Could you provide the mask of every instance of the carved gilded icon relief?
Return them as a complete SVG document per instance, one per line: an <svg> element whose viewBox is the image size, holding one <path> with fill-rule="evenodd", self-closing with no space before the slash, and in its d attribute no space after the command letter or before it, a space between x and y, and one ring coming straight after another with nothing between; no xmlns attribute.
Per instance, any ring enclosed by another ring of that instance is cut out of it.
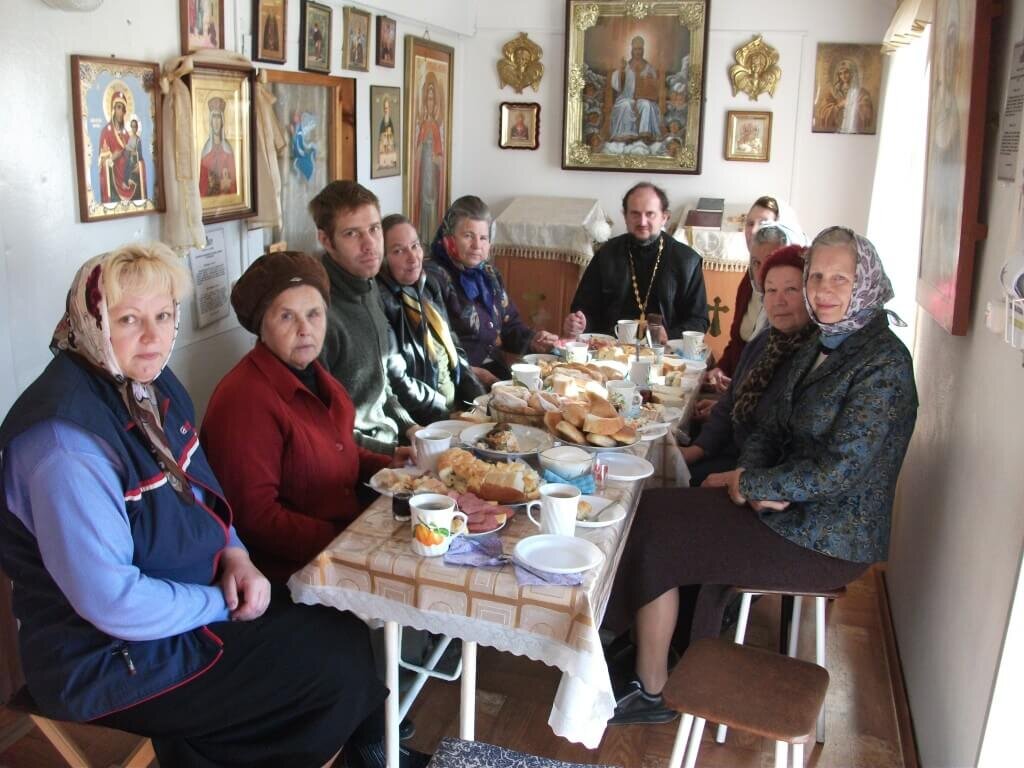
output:
<svg viewBox="0 0 1024 768"><path fill-rule="evenodd" d="M541 47L529 39L526 33L520 33L517 37L504 44L502 50L504 58L497 63L497 69L501 86L511 85L517 93L522 93L527 86L531 86L534 90L538 90L544 71L544 67L540 60L543 54Z"/></svg>
<svg viewBox="0 0 1024 768"><path fill-rule="evenodd" d="M765 43L761 35L756 35L754 39L736 50L734 55L736 63L729 70L734 96L742 91L748 95L751 100L756 101L761 94L766 92L772 97L783 72L778 65L779 53L775 48Z"/></svg>

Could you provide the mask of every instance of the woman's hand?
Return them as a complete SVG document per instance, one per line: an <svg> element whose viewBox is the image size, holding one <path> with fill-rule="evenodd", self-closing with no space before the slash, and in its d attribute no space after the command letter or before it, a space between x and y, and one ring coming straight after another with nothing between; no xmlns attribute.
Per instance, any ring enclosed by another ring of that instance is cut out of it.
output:
<svg viewBox="0 0 1024 768"><path fill-rule="evenodd" d="M707 374L706 385L718 393L722 393L726 392L731 382L731 378L725 375L723 371L719 368L715 368Z"/></svg>
<svg viewBox="0 0 1024 768"><path fill-rule="evenodd" d="M717 401L709 398L705 398L698 401L695 406L693 419L702 422L707 420L713 408Z"/></svg>
<svg viewBox="0 0 1024 768"><path fill-rule="evenodd" d="M400 446L395 449L390 467L395 468L404 468L407 464L416 462L416 452L414 446Z"/></svg>
<svg viewBox="0 0 1024 768"><path fill-rule="evenodd" d="M760 512L766 510L782 511L790 505L790 501L782 501L762 500L760 501L754 500L749 503L755 511Z"/></svg>
<svg viewBox="0 0 1024 768"><path fill-rule="evenodd" d="M471 369L483 385L489 390L492 385L498 381L497 377L487 369L475 366L471 366Z"/></svg>
<svg viewBox="0 0 1024 768"><path fill-rule="evenodd" d="M536 332L530 344L531 349L535 352L544 353L550 351L559 338L556 335L546 331L541 330Z"/></svg>
<svg viewBox="0 0 1024 768"><path fill-rule="evenodd" d="M265 612L270 602L270 583L254 565L245 550L238 547L228 547L221 553L219 585L223 592L231 621L249 621L257 618Z"/></svg>
<svg viewBox="0 0 1024 768"><path fill-rule="evenodd" d="M586 325L586 317L582 311L577 311L569 314L565 319L563 325L563 333L566 338L575 338L584 332Z"/></svg>
<svg viewBox="0 0 1024 768"><path fill-rule="evenodd" d="M688 466L692 466L696 462L704 458L705 452L702 447L695 445L688 446L679 448L682 456Z"/></svg>
<svg viewBox="0 0 1024 768"><path fill-rule="evenodd" d="M739 480L745 468L738 468L729 472L710 474L702 484L702 487L723 487L727 489L731 500L736 504L741 506L747 504L747 499L741 492L739 486Z"/></svg>

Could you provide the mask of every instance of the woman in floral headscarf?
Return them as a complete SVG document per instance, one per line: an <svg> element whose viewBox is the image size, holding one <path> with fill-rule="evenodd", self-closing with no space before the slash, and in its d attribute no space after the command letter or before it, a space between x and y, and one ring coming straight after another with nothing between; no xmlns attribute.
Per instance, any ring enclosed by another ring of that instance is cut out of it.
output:
<svg viewBox="0 0 1024 768"><path fill-rule="evenodd" d="M690 640L718 635L732 584L756 584L768 589L817 591L844 586L887 555L894 487L914 427L917 401L910 354L888 327L890 314L882 307L894 295L872 243L848 229L833 226L813 241L805 273L804 295L809 315L820 331L819 343L807 343L794 353L779 397L745 442L735 471L710 476L700 489L660 489L644 492L618 575L605 623L636 614L637 677L619 699L613 723L663 722L675 716L661 701L660 691L668 676L668 651L679 618Z"/></svg>
<svg viewBox="0 0 1024 768"><path fill-rule="evenodd" d="M177 334L180 302L192 288L188 272L167 245L129 245L90 260L77 273L52 343L55 358L13 406L0 429L2 489L0 512L0 565L14 584L13 598L25 679L40 712L55 719L91 722L150 736L161 766L276 765L321 766L349 739L352 752L378 752L384 687L376 680L367 629L355 616L327 608L296 605L285 594L275 595L234 532L231 510L197 440L191 399L166 365Z"/></svg>

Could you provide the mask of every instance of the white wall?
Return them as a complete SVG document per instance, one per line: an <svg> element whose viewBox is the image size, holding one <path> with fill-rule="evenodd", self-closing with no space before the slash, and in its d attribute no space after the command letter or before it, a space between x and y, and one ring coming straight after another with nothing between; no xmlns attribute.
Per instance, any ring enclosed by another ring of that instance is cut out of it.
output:
<svg viewBox="0 0 1024 768"><path fill-rule="evenodd" d="M702 173L698 176L561 170L562 120L564 101L565 4L548 0L520 0L514 3L480 3L477 7L477 33L462 43L463 62L472 63L460 69L463 111L462 138L455 151L454 194L478 194L499 211L513 198L523 194L598 197L618 232L622 231L621 194L636 181L650 179L666 188L677 211L701 195L722 196L728 203L747 204L760 194L775 193L793 202L804 227L812 234L829 224L843 223L865 231L878 137L810 133L815 53L818 42L880 42L896 3L886 0L851 3L840 0L790 0L768 4L752 0L716 0L712 1L707 64ZM763 95L754 103L743 93L733 98L728 73L735 49L749 41L755 33L763 33L765 41L778 49L783 75L773 98ZM730 109L772 110L774 119L771 160L768 164L724 161L725 112ZM510 87L500 88L495 66L501 55L501 45L523 30L544 50L545 74L537 93L529 87L520 95ZM541 145L537 151L502 150L497 147L499 104L504 101L537 102L541 105Z"/></svg>
<svg viewBox="0 0 1024 768"><path fill-rule="evenodd" d="M888 578L893 615L922 762L926 768L960 768L976 764L1018 574L1024 538L1024 476L1021 457L1024 411L1020 406L1024 383L1023 356L984 328L985 303L999 296L998 274L1012 236L1020 186L995 180L995 159L988 153L982 199L987 199L988 238L981 246L976 260L970 329L967 337L951 337L926 314L918 311L918 336L914 356L921 405L916 430L902 475L898 515L894 521ZM1001 112L1009 68L1008 53L1024 22L1024 0L1004 4L1007 15L997 21L991 80L989 113ZM1012 737L1017 754L988 765L1019 765L1019 708L1009 713L1018 730ZM1018 670L1023 649L1006 646L1006 653L1016 652Z"/></svg>
<svg viewBox="0 0 1024 768"><path fill-rule="evenodd" d="M38 0L6 0L0 34L0 71L3 75L6 109L0 111L0 131L9 138L0 150L0 377L0 414L5 413L19 393L36 377L52 357L47 347L54 326L62 314L67 288L77 267L88 258L129 241L147 241L160 238L162 216L154 215L87 224L79 223L70 88L70 54L109 56L162 63L180 54L178 7L176 0L108 0L94 13L59 12ZM253 338L230 317L200 331L194 329L191 303L187 305L171 366L189 388L201 416L213 388L226 371L250 348ZM398 45L396 69L372 66L369 73L341 70L342 2L329 2L333 9L332 74L357 78L357 167L360 180L377 193L385 213L402 209L401 178L369 179L369 84L402 86L404 46ZM423 35L426 30L434 40L452 45L472 29L468 0L383 0L371 9L397 18L400 43L406 34ZM251 27L251 1L225 0L227 47L244 50ZM246 229L242 222L228 222L223 225L228 249L229 279L235 280L252 257L245 248ZM297 69L300 1L290 2L287 35L289 69Z"/></svg>

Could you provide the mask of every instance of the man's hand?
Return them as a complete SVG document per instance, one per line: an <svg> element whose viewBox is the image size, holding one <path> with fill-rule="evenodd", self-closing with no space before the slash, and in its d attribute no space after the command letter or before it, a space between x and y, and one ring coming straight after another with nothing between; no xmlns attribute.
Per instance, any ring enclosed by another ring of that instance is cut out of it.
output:
<svg viewBox="0 0 1024 768"><path fill-rule="evenodd" d="M254 565L245 550L238 547L228 547L221 553L219 585L223 592L231 621L249 621L257 618L265 612L270 602L270 583Z"/></svg>
<svg viewBox="0 0 1024 768"><path fill-rule="evenodd" d="M566 338L575 338L584 332L586 325L586 317L582 311L575 311L566 316L563 325L563 333Z"/></svg>
<svg viewBox="0 0 1024 768"><path fill-rule="evenodd" d="M693 445L682 447L680 449L683 458L689 467L691 466L696 462L702 459L706 455L704 450L701 446Z"/></svg>

